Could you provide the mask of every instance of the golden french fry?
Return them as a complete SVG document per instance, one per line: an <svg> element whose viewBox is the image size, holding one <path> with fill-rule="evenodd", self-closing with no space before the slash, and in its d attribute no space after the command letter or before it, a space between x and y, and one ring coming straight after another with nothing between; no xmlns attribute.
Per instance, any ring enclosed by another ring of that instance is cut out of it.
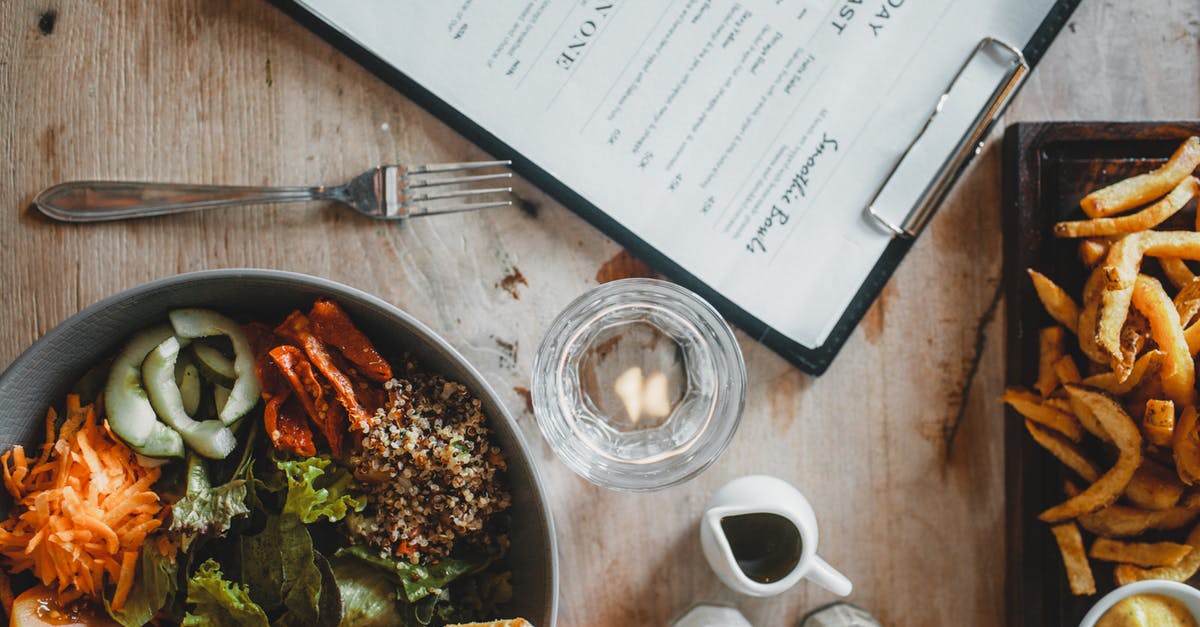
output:
<svg viewBox="0 0 1200 627"><path fill-rule="evenodd" d="M1168 400L1150 399L1146 404L1142 424L1143 433L1146 440L1158 446L1168 446L1172 443L1175 424L1174 403Z"/></svg>
<svg viewBox="0 0 1200 627"><path fill-rule="evenodd" d="M1116 463L1096 481L1077 495L1041 513L1038 519L1052 523L1061 522L1112 504L1120 496L1142 460L1142 440L1140 432L1134 422L1125 412L1119 402L1102 392L1077 385L1067 385L1066 389L1069 397L1080 402L1089 409L1116 446L1119 454Z"/></svg>
<svg viewBox="0 0 1200 627"><path fill-rule="evenodd" d="M1190 486L1200 480L1200 433L1198 429L1200 425L1200 414L1194 406L1188 404L1181 412L1173 436L1173 455L1179 479Z"/></svg>
<svg viewBox="0 0 1200 627"><path fill-rule="evenodd" d="M1082 209L1090 218L1099 218L1116 214L1128 209L1144 204L1167 193L1186 177L1190 176L1200 163L1200 139L1191 136L1178 148L1164 165L1153 171L1123 180L1091 193L1082 199L1080 203Z"/></svg>
<svg viewBox="0 0 1200 627"><path fill-rule="evenodd" d="M1184 332L1185 340L1187 342L1189 352L1192 356L1196 356L1200 351L1200 322L1197 322L1186 328Z"/></svg>
<svg viewBox="0 0 1200 627"><path fill-rule="evenodd" d="M1137 581L1149 579L1164 579L1181 582L1190 579L1200 568L1200 524L1190 532L1186 542L1193 549L1175 565L1146 569L1127 564L1120 564L1114 570L1115 579L1118 585L1123 585Z"/></svg>
<svg viewBox="0 0 1200 627"><path fill-rule="evenodd" d="M1193 260L1200 259L1200 233L1176 231L1143 231L1123 236L1112 245L1105 260L1098 268L1104 278L1098 319L1095 330L1097 343L1109 357L1119 354L1120 332L1126 321L1143 256L1170 257ZM1084 319L1081 312L1080 332L1082 336Z"/></svg>
<svg viewBox="0 0 1200 627"><path fill-rule="evenodd" d="M1173 301L1180 317L1181 323L1185 328L1195 320L1193 320L1200 311L1200 278L1196 278L1183 285L1175 296Z"/></svg>
<svg viewBox="0 0 1200 627"><path fill-rule="evenodd" d="M1173 470L1167 468L1145 457L1141 465L1135 472L1125 489L1123 495L1132 505L1148 510L1164 510L1176 506L1186 489Z"/></svg>
<svg viewBox="0 0 1200 627"><path fill-rule="evenodd" d="M1093 534L1101 537L1122 538L1136 536L1152 530L1161 531L1171 531L1183 528L1200 516L1200 492L1186 495L1177 506L1164 510L1146 510L1117 503L1090 513L1080 515L1077 520L1081 527ZM1069 480L1064 482L1064 492L1069 498L1078 495L1079 489Z"/></svg>
<svg viewBox="0 0 1200 627"><path fill-rule="evenodd" d="M1194 550L1191 545L1168 542L1145 543L1141 542L1129 542L1100 537L1094 542L1088 554L1094 559L1105 561L1126 563L1144 567L1175 566Z"/></svg>
<svg viewBox="0 0 1200 627"><path fill-rule="evenodd" d="M1167 257L1161 257L1159 262L1167 279L1179 290L1196 278L1196 276L1182 259Z"/></svg>
<svg viewBox="0 0 1200 627"><path fill-rule="evenodd" d="M1076 332L1080 348L1086 357L1093 362L1104 364L1108 364L1110 360L1108 355L1100 345L1098 341L1098 327L1101 310L1106 279L1103 266L1097 265L1092 271L1083 289L1079 320Z"/></svg>
<svg viewBox="0 0 1200 627"><path fill-rule="evenodd" d="M1051 317L1073 333L1076 333L1079 317L1079 308L1071 297L1060 287L1044 275L1029 268L1028 273L1032 280L1039 299Z"/></svg>
<svg viewBox="0 0 1200 627"><path fill-rule="evenodd" d="M1164 355L1163 351L1153 350L1142 354L1134 363L1128 376L1121 381L1116 372L1107 372L1094 375L1084 378L1081 384L1088 387L1098 388L1113 395L1120 395L1127 394L1149 376L1153 376L1161 370L1161 362Z"/></svg>
<svg viewBox="0 0 1200 627"><path fill-rule="evenodd" d="M1073 522L1055 525L1051 528L1061 553L1072 593L1076 595L1087 595L1096 593L1094 578L1083 546L1082 539L1078 526Z"/></svg>
<svg viewBox="0 0 1200 627"><path fill-rule="evenodd" d="M1153 228L1165 221L1185 206L1200 190L1200 182L1195 177L1187 176L1176 185L1167 195L1143 210L1127 216L1098 218L1088 220L1060 222L1055 225L1053 230L1055 237L1066 238L1074 238L1119 235Z"/></svg>
<svg viewBox="0 0 1200 627"><path fill-rule="evenodd" d="M1080 259L1087 268L1093 268L1102 261L1107 254L1111 243L1107 239L1099 238L1096 239L1085 239L1080 242L1078 254Z"/></svg>
<svg viewBox="0 0 1200 627"><path fill-rule="evenodd" d="M1148 320L1135 308L1131 308L1125 326L1121 329L1120 342L1120 352L1114 357L1110 359L1110 365L1119 380L1125 380L1131 373L1136 360L1150 334L1150 326Z"/></svg>
<svg viewBox="0 0 1200 627"><path fill-rule="evenodd" d="M1054 370L1060 382L1064 384L1073 383L1080 383L1082 379L1080 373L1073 357L1069 355L1064 355L1054 363Z"/></svg>
<svg viewBox="0 0 1200 627"><path fill-rule="evenodd" d="M1079 442L1082 438L1082 428L1074 416L1048 405L1044 404L1041 397L1034 393L1016 388L1009 388L999 399L1008 404L1021 415L1034 422L1058 432L1073 442Z"/></svg>
<svg viewBox="0 0 1200 627"><path fill-rule="evenodd" d="M1144 275L1138 275L1133 296L1133 306L1149 320L1151 336L1159 348L1164 351L1161 373L1161 380L1165 394L1178 405L1194 403L1195 398L1195 364L1189 351L1177 310L1158 280Z"/></svg>
<svg viewBox="0 0 1200 627"><path fill-rule="evenodd" d="M1038 377L1034 387L1040 392L1043 397L1049 396L1060 384L1053 364L1065 354L1065 330L1061 327L1056 326L1042 329L1040 333L1040 345Z"/></svg>
<svg viewBox="0 0 1200 627"><path fill-rule="evenodd" d="M1119 504L1114 504L1093 512L1080 515L1077 520L1080 525L1089 532L1102 537L1121 538L1137 536L1151 530L1172 530L1181 528L1195 521L1200 515L1200 506L1183 505L1164 510L1146 510Z"/></svg>
<svg viewBox="0 0 1200 627"><path fill-rule="evenodd" d="M1062 436L1048 429L1041 427L1032 421L1027 419L1025 423L1027 429L1035 441L1052 455L1082 478L1089 483L1093 483L1100 477L1100 470L1095 464L1091 462L1077 446Z"/></svg>

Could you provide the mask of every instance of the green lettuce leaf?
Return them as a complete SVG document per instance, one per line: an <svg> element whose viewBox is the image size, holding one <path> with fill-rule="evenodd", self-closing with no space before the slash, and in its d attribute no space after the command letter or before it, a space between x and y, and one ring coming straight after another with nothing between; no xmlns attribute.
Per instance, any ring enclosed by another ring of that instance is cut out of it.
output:
<svg viewBox="0 0 1200 627"><path fill-rule="evenodd" d="M287 494L283 512L296 514L306 525L322 518L335 522L344 518L349 511L360 512L366 507L366 500L350 472L341 466L333 465L331 458L320 456L291 461L277 461L276 465L287 477Z"/></svg>
<svg viewBox="0 0 1200 627"><path fill-rule="evenodd" d="M501 615L500 605L510 603L512 596L511 571L492 572L484 571L457 581L450 587L452 602L437 606L438 616L447 624L471 622L482 617Z"/></svg>
<svg viewBox="0 0 1200 627"><path fill-rule="evenodd" d="M193 539L201 535L222 535L229 530L235 517L247 515L250 511L246 504L247 488L245 479L236 479L221 486L201 492L190 491L172 507L172 520L170 531L181 534L183 542L183 549L187 549Z"/></svg>
<svg viewBox="0 0 1200 627"><path fill-rule="evenodd" d="M225 534L232 526L234 518L248 514L250 510L246 505L247 490L246 479L238 478L216 488L211 487L207 462L196 453L189 453L187 463L187 489L185 495L172 506L172 522L169 530L179 535L185 552L194 539L202 535L217 536Z"/></svg>
<svg viewBox="0 0 1200 627"><path fill-rule="evenodd" d="M270 613L283 609L289 615L284 624L316 624L318 620L322 578L309 532L297 516L291 513L268 516L263 532L252 536L244 536L239 539L241 570L241 581L247 585L253 600Z"/></svg>
<svg viewBox="0 0 1200 627"><path fill-rule="evenodd" d="M343 557L335 559L332 563L332 568L342 600L343 614L341 625L359 627L386 627L405 623L397 599L396 584L391 577L381 576L376 567L361 560Z"/></svg>
<svg viewBox="0 0 1200 627"><path fill-rule="evenodd" d="M224 580L218 563L210 558L202 564L188 582L186 601L194 605L194 609L186 614L182 624L187 627L237 627L241 626L258 627L268 627L269 623L263 609L252 600L246 586Z"/></svg>
<svg viewBox="0 0 1200 627"><path fill-rule="evenodd" d="M177 587L176 581L177 565L172 559L162 555L152 541L145 541L141 547L138 568L133 585L121 611L114 611L107 596L103 599L105 608L112 619L126 627L139 627L146 624L167 604Z"/></svg>
<svg viewBox="0 0 1200 627"><path fill-rule="evenodd" d="M334 555L353 557L372 565L393 576L401 585L402 599L408 603L415 603L430 595L435 595L452 582L464 576L479 572L488 566L489 560L484 557L472 559L443 558L437 565L424 566L382 556L361 544L340 549Z"/></svg>

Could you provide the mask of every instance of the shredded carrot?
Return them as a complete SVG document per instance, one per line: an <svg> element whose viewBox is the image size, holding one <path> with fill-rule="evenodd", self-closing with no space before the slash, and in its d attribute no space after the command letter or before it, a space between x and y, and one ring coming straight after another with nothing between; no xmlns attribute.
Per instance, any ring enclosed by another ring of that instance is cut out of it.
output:
<svg viewBox="0 0 1200 627"><path fill-rule="evenodd" d="M44 585L57 584L61 603L86 595L94 598L103 594L107 586L116 586L111 607L121 609L133 585L141 544L162 524L167 512L151 487L160 475L159 469L140 466L133 451L114 437L99 419L95 405L81 405L77 395L69 395L65 404L65 418L57 439L53 439L53 426L57 419L52 409L46 417L47 439L38 458L31 460L20 445L0 455L0 465L5 487L16 502L8 519L0 523L0 556L7 560L9 573L29 571Z"/></svg>
<svg viewBox="0 0 1200 627"><path fill-rule="evenodd" d="M117 608L122 607L127 598L133 582L138 553L133 551L126 551L123 554L120 566L119 576L112 602L112 605Z"/></svg>

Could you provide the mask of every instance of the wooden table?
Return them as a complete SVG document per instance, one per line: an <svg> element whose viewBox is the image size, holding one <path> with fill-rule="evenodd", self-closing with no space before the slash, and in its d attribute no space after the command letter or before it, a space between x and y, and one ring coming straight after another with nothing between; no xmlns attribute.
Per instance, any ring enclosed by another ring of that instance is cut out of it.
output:
<svg viewBox="0 0 1200 627"><path fill-rule="evenodd" d="M0 286L0 365L6 365L47 330L87 304L135 284L180 272L238 266L279 268L320 275L367 290L405 309L440 332L478 366L513 410L541 465L558 526L562 572L560 625L661 625L699 599L733 603L757 625L795 625L804 612L834 599L807 583L771 600L741 597L722 587L700 556L696 520L709 494L728 479L747 473L777 474L808 493L822 525L821 554L856 582L852 601L870 609L887 625L997 625L1003 616L1003 452L1001 434L1002 341L999 130L951 196L826 375L814 380L740 333L749 373L749 395L741 430L723 458L691 483L653 494L621 494L593 487L556 461L541 438L523 395L540 335L569 300L596 284L599 267L622 251L612 242L528 184L520 190L537 204L536 216L514 209L397 224L378 223L329 206L265 207L107 225L73 226L50 223L29 207L41 188L68 179L99 178L290 184L337 181L379 162L427 162L483 158L482 152L264 1L105 2L0 2ZM1007 119L1174 119L1200 116L1200 5L1194 0L1126 4L1088 0L1078 9L1009 111ZM519 270L527 282L504 281Z"/></svg>

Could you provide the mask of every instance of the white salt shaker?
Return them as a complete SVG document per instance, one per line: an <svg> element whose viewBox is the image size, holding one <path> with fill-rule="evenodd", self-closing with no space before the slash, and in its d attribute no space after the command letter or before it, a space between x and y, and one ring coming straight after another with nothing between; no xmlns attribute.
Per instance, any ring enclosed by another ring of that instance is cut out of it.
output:
<svg viewBox="0 0 1200 627"><path fill-rule="evenodd" d="M672 623L671 627L754 627L735 607L708 604L699 604L692 607Z"/></svg>

